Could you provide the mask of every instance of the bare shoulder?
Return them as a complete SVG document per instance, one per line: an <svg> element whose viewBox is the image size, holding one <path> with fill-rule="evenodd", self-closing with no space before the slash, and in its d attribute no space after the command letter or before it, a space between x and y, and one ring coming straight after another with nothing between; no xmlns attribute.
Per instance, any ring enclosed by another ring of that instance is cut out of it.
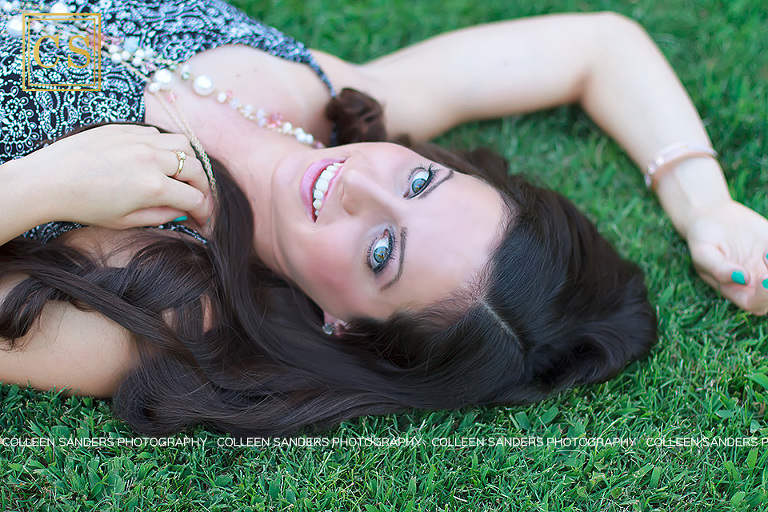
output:
<svg viewBox="0 0 768 512"><path fill-rule="evenodd" d="M15 348L9 349L9 341L0 337L0 381L6 384L16 384L42 390L57 389L67 389L69 393L102 397L111 396L116 387L127 373L134 367L137 357L135 346L128 331L99 313L80 310L65 302L49 302L27 334L16 341ZM72 231L66 242L87 252L107 254L114 248L119 247L124 238L120 233L91 228ZM14 274L0 281L0 302L26 276ZM113 257L121 259L125 256L117 251Z"/></svg>
<svg viewBox="0 0 768 512"><path fill-rule="evenodd" d="M386 126L391 137L407 133L416 138L427 139L439 133L432 127L431 116L440 109L432 109L421 95L414 94L415 88L408 85L412 81L404 79L397 71L389 72L378 65L378 60L363 64L354 64L319 50L311 50L321 68L325 71L337 92L344 88L353 88L370 96L378 101L384 109Z"/></svg>
<svg viewBox="0 0 768 512"><path fill-rule="evenodd" d="M347 87L353 88L367 94L378 101L384 109L387 130L391 137L407 134L418 140L427 140L457 124L458 119L451 109L447 109L439 88L425 87L424 62L418 62L416 67L421 67L418 76L414 76L412 70L405 66L401 66L397 56L405 50L362 64L353 64L321 51L313 50L312 53L337 90Z"/></svg>
<svg viewBox="0 0 768 512"><path fill-rule="evenodd" d="M328 76L332 84L337 91L347 87L356 89L372 96L375 91L375 84L371 77L367 75L365 66L352 63L320 50L313 49L311 53L322 69Z"/></svg>

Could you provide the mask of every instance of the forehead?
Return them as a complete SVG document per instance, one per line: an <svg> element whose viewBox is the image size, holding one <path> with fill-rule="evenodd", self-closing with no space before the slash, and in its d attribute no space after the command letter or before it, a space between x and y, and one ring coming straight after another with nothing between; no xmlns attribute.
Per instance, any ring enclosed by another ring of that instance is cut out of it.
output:
<svg viewBox="0 0 768 512"><path fill-rule="evenodd" d="M389 304L389 315L402 306L418 308L432 304L471 284L486 265L502 234L508 215L508 210L500 193L493 187L480 179L456 172L452 178L444 183L427 198L421 201L413 201L414 206L407 218L403 220L407 233L403 254L403 271L398 283L383 292Z"/></svg>

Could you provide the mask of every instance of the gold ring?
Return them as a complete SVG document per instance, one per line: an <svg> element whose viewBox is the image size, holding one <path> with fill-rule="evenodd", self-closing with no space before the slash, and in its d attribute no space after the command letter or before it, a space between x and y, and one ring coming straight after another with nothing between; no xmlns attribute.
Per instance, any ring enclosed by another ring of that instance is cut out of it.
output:
<svg viewBox="0 0 768 512"><path fill-rule="evenodd" d="M175 151L176 155L178 159L178 167L176 171L171 177L172 178L177 178L181 173L183 169L184 163L187 157L186 153L183 151Z"/></svg>

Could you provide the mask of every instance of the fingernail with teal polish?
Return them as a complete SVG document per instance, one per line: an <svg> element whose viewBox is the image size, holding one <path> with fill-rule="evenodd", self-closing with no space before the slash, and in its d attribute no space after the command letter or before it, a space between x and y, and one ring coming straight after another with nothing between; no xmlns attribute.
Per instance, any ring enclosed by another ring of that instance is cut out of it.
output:
<svg viewBox="0 0 768 512"><path fill-rule="evenodd" d="M745 278L743 272L739 271L734 271L731 277L733 282L741 285L745 285L746 283Z"/></svg>
<svg viewBox="0 0 768 512"><path fill-rule="evenodd" d="M188 218L187 216L181 216L171 221L174 222L183 222L189 219Z"/></svg>
<svg viewBox="0 0 768 512"><path fill-rule="evenodd" d="M766 279L762 281L762 286L766 289L768 289L768 279Z"/></svg>

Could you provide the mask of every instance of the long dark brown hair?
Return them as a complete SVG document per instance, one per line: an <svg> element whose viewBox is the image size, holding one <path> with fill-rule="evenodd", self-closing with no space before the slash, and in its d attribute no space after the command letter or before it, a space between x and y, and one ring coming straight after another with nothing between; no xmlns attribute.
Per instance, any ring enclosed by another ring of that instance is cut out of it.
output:
<svg viewBox="0 0 768 512"><path fill-rule="evenodd" d="M139 363L120 384L113 398L114 412L141 435L167 435L198 424L242 436L281 436L295 434L305 427L324 428L361 415L389 413L411 407L441 409L486 404L522 404L537 401L566 388L603 381L616 375L627 363L645 355L656 340L656 322L639 267L622 259L582 214L565 197L508 174L506 162L490 151L451 152L433 145L416 144L400 140L428 158L488 181L501 191L513 214L502 240L473 289L420 311L400 311L385 321L355 318L339 336L329 337L321 332L322 312L302 291L261 264L253 248L253 219L248 200L224 168L214 162L221 194L210 244L156 230L136 230L129 240L132 257L124 267L109 266L105 260L55 241L45 244L19 237L0 248L0 278L17 272L29 276L9 293L0 307L0 337L13 341L25 335L48 301L65 301L81 309L97 311L130 331L138 348ZM330 102L326 115L338 125L339 143L387 139L380 105L357 91L345 90Z"/></svg>

